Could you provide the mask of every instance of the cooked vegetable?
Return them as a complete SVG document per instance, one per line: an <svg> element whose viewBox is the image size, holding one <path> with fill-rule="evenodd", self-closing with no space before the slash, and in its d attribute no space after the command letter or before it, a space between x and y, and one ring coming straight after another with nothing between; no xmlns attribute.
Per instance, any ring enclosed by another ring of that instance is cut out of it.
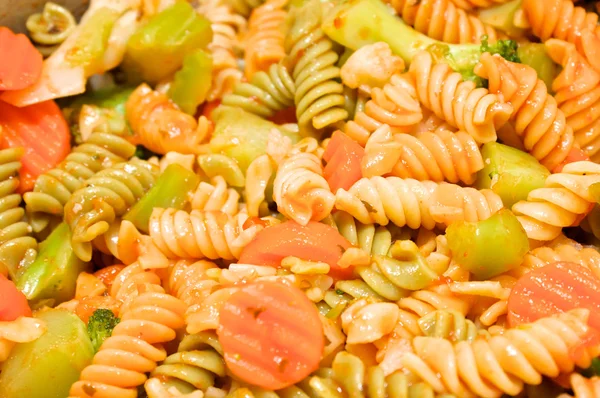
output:
<svg viewBox="0 0 600 398"><path fill-rule="evenodd" d="M477 16L481 21L502 31L512 37L519 37L524 35L525 31L524 29L515 25L515 14L522 8L522 0L513 0L503 4L499 4L488 8L483 8L478 11Z"/></svg>
<svg viewBox="0 0 600 398"><path fill-rule="evenodd" d="M505 207L509 208L518 201L527 199L529 192L535 189L543 187L550 172L532 156L525 152L496 142L490 142L483 145L481 152L485 167L477 174L476 188L481 189L491 189L501 197Z"/></svg>
<svg viewBox="0 0 600 398"><path fill-rule="evenodd" d="M518 50L518 55L521 60L521 63L526 64L534 68L538 74L538 78L544 82L549 91L551 91L552 83L561 70L559 66L551 59L547 53L545 45L542 43L537 43L525 42L520 44Z"/></svg>
<svg viewBox="0 0 600 398"><path fill-rule="evenodd" d="M0 126L2 133L0 137L0 145L3 149L8 148L25 147L25 154L21 160L23 166L20 171L20 192L30 191L33 187L36 178L40 175L53 168L65 158L70 153L70 135L68 126L61 111L54 101L45 102L23 108L19 108L0 101Z"/></svg>
<svg viewBox="0 0 600 398"><path fill-rule="evenodd" d="M339 188L347 190L357 181L362 177L361 164L364 153L364 149L355 141L340 131L335 131L323 155L326 165L324 169L324 175L328 182L332 192L336 193Z"/></svg>
<svg viewBox="0 0 600 398"><path fill-rule="evenodd" d="M104 341L111 336L114 328L121 320L109 309L97 309L88 320L87 329L94 351L97 352Z"/></svg>
<svg viewBox="0 0 600 398"><path fill-rule="evenodd" d="M223 348L225 361L230 371L238 378L245 382L270 390L278 390L299 382L318 368L324 345L323 329L316 306L296 287L279 282L270 282L264 281L245 285L225 302L220 313L218 331L219 340Z"/></svg>
<svg viewBox="0 0 600 398"><path fill-rule="evenodd" d="M268 227L259 232L253 241L248 244L241 253L240 263L279 267L283 258L293 256L307 260L320 261L329 264L331 268L330 275L336 278L347 279L352 276L353 268L342 268L337 265L344 251L352 246L335 228L315 221L310 221L305 227L293 221L286 222Z"/></svg>
<svg viewBox="0 0 600 398"><path fill-rule="evenodd" d="M80 273L88 269L87 264L76 257L71 246L71 234L67 223L62 223L54 229L47 239L40 243L38 256L34 262L25 269L18 279L17 286L25 295L28 300L35 300L50 299L57 304L69 300L74 296L77 278Z"/></svg>
<svg viewBox="0 0 600 398"><path fill-rule="evenodd" d="M488 279L508 271L521 264L525 255L529 250L529 242L526 232L514 214L509 210L504 209L498 212L487 219L476 223L468 222L457 222L450 225L445 232L453 260L473 274L478 279Z"/></svg>
<svg viewBox="0 0 600 398"><path fill-rule="evenodd" d="M45 322L48 330L39 338L29 343L20 344L15 347L10 356L3 364L0 376L0 397L53 398L64 398L68 396L71 385L78 380L80 373L84 367L91 363L94 353L93 347L87 334L85 324L75 315L63 309L53 309L37 313L35 317Z"/></svg>
<svg viewBox="0 0 600 398"><path fill-rule="evenodd" d="M9 28L0 26L0 59L3 60L0 64L0 91L5 90L19 90L30 86L38 80L41 74L43 57L41 53L37 50L26 36L22 34L15 34Z"/></svg>
<svg viewBox="0 0 600 398"><path fill-rule="evenodd" d="M125 215L123 219L132 222L141 232L148 233L148 227L150 216L154 208L169 208L182 209L184 205L188 202L188 198L199 183L199 177L191 171L178 164L170 164L158 178L153 186Z"/></svg>
<svg viewBox="0 0 600 398"><path fill-rule="evenodd" d="M211 87L212 79L212 57L209 52L199 49L187 55L184 59L182 68L176 72L171 86L169 90L169 97L178 105L180 109L189 114L195 115L198 106L205 101L207 95Z"/></svg>
<svg viewBox="0 0 600 398"><path fill-rule="evenodd" d="M528 323L544 317L578 308L590 309L589 324L600 332L600 282L590 270L578 264L569 262L555 262L527 273L519 279L512 289L508 301L508 321L511 328L523 323Z"/></svg>
<svg viewBox="0 0 600 398"><path fill-rule="evenodd" d="M185 57L195 49L205 49L212 39L212 32L210 22L195 11L193 7L187 2L176 2L175 4L150 18L148 22L134 33L127 44L126 52L122 67L132 81L144 81L150 83L157 83L177 71L182 65Z"/></svg>
<svg viewBox="0 0 600 398"><path fill-rule="evenodd" d="M31 316L31 310L26 298L22 292L18 290L13 282L7 279L4 275L0 274L0 322L5 321L12 321L22 316Z"/></svg>

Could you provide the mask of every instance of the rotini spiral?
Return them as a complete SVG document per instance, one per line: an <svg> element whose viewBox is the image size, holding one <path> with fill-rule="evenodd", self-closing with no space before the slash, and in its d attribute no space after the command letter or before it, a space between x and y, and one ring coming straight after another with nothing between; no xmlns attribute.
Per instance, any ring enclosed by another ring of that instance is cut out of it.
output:
<svg viewBox="0 0 600 398"><path fill-rule="evenodd" d="M378 128L386 123L394 133L411 133L423 118L422 110L418 100L414 79L410 73L394 74L382 88L375 88L371 90L372 99L366 102L364 111L357 111L353 120L348 122L345 127L345 133L364 146L370 136Z"/></svg>
<svg viewBox="0 0 600 398"><path fill-rule="evenodd" d="M456 6L465 10L471 10L477 8L487 8L504 3L511 1L509 0L451 0Z"/></svg>
<svg viewBox="0 0 600 398"><path fill-rule="evenodd" d="M520 266L510 273L518 277L525 273L554 262L565 261L576 263L590 270L596 276L600 279L600 253L592 247L584 247L577 243L573 242L573 244L559 244L553 247L548 246L544 246L531 250L525 257L523 262Z"/></svg>
<svg viewBox="0 0 600 398"><path fill-rule="evenodd" d="M563 227L568 227L574 225L580 215L584 215L596 201L590 192L590 185L600 182L600 165L586 160L567 164L560 173L551 174L547 179L543 188L536 189L530 192L526 201L520 201L513 205L512 210L517 216L526 231L529 238L538 241L549 241L559 236Z"/></svg>
<svg viewBox="0 0 600 398"><path fill-rule="evenodd" d="M79 189L72 194L65 205L65 220L71 229L73 249L78 257L85 261L90 261L92 253L92 240L106 232L117 217L124 215L127 210L140 199L153 184L159 173L158 167L146 161L133 158L131 161L117 165L99 172L85 182L85 187Z"/></svg>
<svg viewBox="0 0 600 398"><path fill-rule="evenodd" d="M414 229L421 227L428 229L433 229L437 223L448 225L455 221L462 220L474 222L487 218L502 208L502 201L496 194L489 190L478 190L471 188L464 188L457 185L444 183L438 184L431 181L419 181L412 179L403 179L396 177L373 177L361 179L348 190L339 189L336 194L336 208L345 211L364 224L376 223L382 225L387 225L390 221L397 226L407 226Z"/></svg>
<svg viewBox="0 0 600 398"><path fill-rule="evenodd" d="M462 182L469 185L473 184L476 178L476 173L484 167L483 159L477 144L471 136L463 132L454 133L447 130L442 130L435 132L422 132L415 135L401 134L392 135L390 129L386 126L381 126L369 139L365 147L365 156L362 161L363 176L367 177L386 174L403 178L412 178L418 180L447 181L453 183Z"/></svg>
<svg viewBox="0 0 600 398"><path fill-rule="evenodd" d="M531 27L533 33L543 41L554 38L574 43L578 34L584 29L589 29L597 34L600 33L600 27L597 26L598 20L598 14L592 12L588 12L582 7L575 6L571 0L549 0L541 2L534 0L524 0L522 6L526 17Z"/></svg>
<svg viewBox="0 0 600 398"><path fill-rule="evenodd" d="M211 101L222 98L225 94L232 91L234 87L242 78L243 74L238 68L236 56L234 51L239 44L238 35L246 29L246 20L243 16L238 14L236 5L246 5L245 0L234 0L232 6L221 0L203 0L198 8L198 12L202 14L211 22L211 26L213 33L213 39L208 48L211 52L213 58L212 81L211 88L207 96L207 100Z"/></svg>
<svg viewBox="0 0 600 398"><path fill-rule="evenodd" d="M153 90L146 84L141 84L130 96L126 105L127 118L134 133L141 144L155 153L164 154L171 151L196 154L201 152L200 144L211 133L211 124L203 115L197 122L193 117L181 111L169 99L167 95Z"/></svg>
<svg viewBox="0 0 600 398"><path fill-rule="evenodd" d="M6 321L0 322L0 365L8 358L13 347L19 343L25 343L33 341L37 339L46 332L47 328L45 322L40 319L30 317L22 316L12 321Z"/></svg>
<svg viewBox="0 0 600 398"><path fill-rule="evenodd" d="M497 140L496 130L508 120L513 110L512 106L504 102L496 95L484 88L477 88L473 81L463 81L461 74L452 70L448 64L444 63L435 64L432 56L429 52L423 51L416 54L408 70L415 78L418 97L422 105L429 109L438 117L454 127L469 134L480 144Z"/></svg>
<svg viewBox="0 0 600 398"><path fill-rule="evenodd" d="M17 269L23 262L28 263L35 259L37 252L37 242L35 238L31 237L32 227L24 220L25 210L19 206L22 199L20 194L16 192L19 185L18 172L21 167L20 160L24 153L22 148L8 149L0 151L0 274L5 275L9 274L14 279Z"/></svg>
<svg viewBox="0 0 600 398"><path fill-rule="evenodd" d="M28 192L23 195L28 215L34 231L38 233L47 227L52 217L62 217L64 206L73 192L83 187L85 181L101 170L119 163L124 162L134 154L136 147L119 136L103 133L93 133L86 142L74 148L60 164L55 168L38 177L32 192Z"/></svg>
<svg viewBox="0 0 600 398"><path fill-rule="evenodd" d="M454 342L463 341L467 341L471 342L481 334L479 328L470 320L465 318L464 314L454 311L437 310L420 318L418 322L424 336L443 338Z"/></svg>
<svg viewBox="0 0 600 398"><path fill-rule="evenodd" d="M577 373L573 373L570 377L570 385L574 395L565 394L561 394L558 398L596 398L600 396L600 377L594 376L588 379L581 375Z"/></svg>
<svg viewBox="0 0 600 398"><path fill-rule="evenodd" d="M150 220L150 235L153 241L163 254L172 259L199 259L203 258L216 259L220 258L231 260L238 258L243 248L255 236L258 227L254 226L244 230L243 225L248 216L240 212L234 217L219 211L200 211L194 210L190 213L173 209L166 209L154 208Z"/></svg>
<svg viewBox="0 0 600 398"><path fill-rule="evenodd" d="M245 54L245 72L246 78L250 80L255 73L259 71L265 71L273 64L277 63L284 58L286 54L284 48L285 32L287 12L284 8L288 0L267 0L266 2L252 11L248 21L248 31L244 40Z"/></svg>
<svg viewBox="0 0 600 398"><path fill-rule="evenodd" d="M245 17L249 16L253 10L263 4L264 0L227 0L226 2L236 13L240 14Z"/></svg>
<svg viewBox="0 0 600 398"><path fill-rule="evenodd" d="M574 142L573 130L567 125L564 113L558 108L556 99L548 93L547 88L534 69L527 65L510 62L499 56L486 53L480 57L480 63L476 66L475 71L479 76L489 79L489 86L490 92L501 94L506 102L512 105L514 112L511 117L516 134L521 137L524 148L550 170L562 163L573 146Z"/></svg>
<svg viewBox="0 0 600 398"><path fill-rule="evenodd" d="M273 186L273 197L280 212L287 217L305 226L311 220L319 221L329 215L335 202L335 198L323 176L323 170L319 158L314 154L301 152L292 155L280 164L276 174Z"/></svg>
<svg viewBox="0 0 600 398"><path fill-rule="evenodd" d="M341 235L349 241L354 246L359 248L372 255L386 255L392 243L393 235L387 227L379 226L372 224L363 224L356 221L356 219L344 211L337 211L332 215L330 224L338 229Z"/></svg>
<svg viewBox="0 0 600 398"><path fill-rule="evenodd" d="M291 29L286 39L285 48L288 55L291 71L296 87L295 100L298 123L301 133L305 135L314 135L316 130L335 125L347 120L348 114L344 107L343 85L337 81L340 77L340 69L335 65L339 57L333 48L334 44L332 40L328 38L320 27L322 16L321 3L313 0L295 12Z"/></svg>
<svg viewBox="0 0 600 398"><path fill-rule="evenodd" d="M156 286L157 291L145 292L137 295L121 313L121 321L114 329L111 336L102 345L94 357L93 363L81 371L80 380L73 384L70 391L70 397L91 398L109 397L114 398L133 398L138 397L136 387L143 384L146 380L146 374L156 368L156 363L165 359L166 353L161 344L174 340L176 336L176 331L185 325L184 316L186 305L178 299L165 293L160 286Z"/></svg>
<svg viewBox="0 0 600 398"><path fill-rule="evenodd" d="M214 211L219 211L234 216L239 210L239 206L240 194L234 189L229 187L222 176L217 176L212 179L212 183L201 182L192 196L191 201L191 210Z"/></svg>
<svg viewBox="0 0 600 398"><path fill-rule="evenodd" d="M600 75L577 50L575 45L555 39L551 39L546 42L546 48L549 54L555 62L561 65L563 69L553 82L552 89L559 108L565 115L567 124L573 129L575 141L590 157L594 161L600 160L600 101Z"/></svg>
<svg viewBox="0 0 600 398"><path fill-rule="evenodd" d="M201 332L201 333L185 336L179 345L177 352L167 357L164 362L151 372L150 377L159 379L165 387L169 387L173 386L182 393L190 393L196 390L206 391L207 388L214 385L215 376L222 377L226 375L225 363L222 357L223 353L215 332Z"/></svg>
<svg viewBox="0 0 600 398"><path fill-rule="evenodd" d="M413 27L418 31L434 39L450 43L480 43L482 35L487 35L492 42L505 37L501 32L497 32L495 28L480 21L476 16L468 14L465 10L459 8L455 5L454 0L423 0L419 1L409 0L387 0L405 22Z"/></svg>
<svg viewBox="0 0 600 398"><path fill-rule="evenodd" d="M248 112L252 113L265 118L271 117L277 112L288 108L294 105L295 88L294 81L285 66L278 64L273 64L268 69L268 73L264 71L259 71L253 75L250 83L245 82L241 82L235 85L233 92L224 96L222 104L241 108Z"/></svg>
<svg viewBox="0 0 600 398"><path fill-rule="evenodd" d="M575 310L549 318L545 318L519 328L505 330L502 334L494 335L489 338L478 338L472 342L462 341L454 345L447 340L433 337L415 337L412 342L414 353L407 353L400 359L404 369L414 374L433 387L436 392L449 392L461 397L499 397L503 392L514 396L522 391L524 383L536 385L542 383L542 376L556 377L562 372L573 372L575 365L584 368L589 366L593 355L597 355L599 347L586 348L584 353L577 358L571 355L572 350L580 346L589 330L587 323L588 310Z"/></svg>

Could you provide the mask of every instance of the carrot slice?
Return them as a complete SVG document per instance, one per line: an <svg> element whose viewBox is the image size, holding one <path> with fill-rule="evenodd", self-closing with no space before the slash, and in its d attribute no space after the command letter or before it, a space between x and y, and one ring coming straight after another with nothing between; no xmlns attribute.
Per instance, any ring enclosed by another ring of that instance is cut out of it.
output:
<svg viewBox="0 0 600 398"><path fill-rule="evenodd" d="M357 181L362 177L361 162L364 155L364 149L355 141L340 131L335 131L323 155L326 165L324 169L324 175L331 189L334 193L340 188L347 190Z"/></svg>
<svg viewBox="0 0 600 398"><path fill-rule="evenodd" d="M0 61L0 91L5 90L17 90L27 88L37 81L41 75L43 59L42 54L37 50L26 36L22 34L16 34L6 27L0 27Z"/></svg>
<svg viewBox="0 0 600 398"><path fill-rule="evenodd" d="M590 160L589 156L585 153L582 149L573 147L563 162L553 169L551 173L560 173L565 165L575 162L580 161L586 160Z"/></svg>
<svg viewBox="0 0 600 398"><path fill-rule="evenodd" d="M224 352L224 358L229 369L235 376L244 381L268 390L278 390L298 383L318 368L324 348L324 336L322 326L316 306L306 296L300 289L285 283L263 281L246 285L229 297L221 309L217 333Z"/></svg>
<svg viewBox="0 0 600 398"><path fill-rule="evenodd" d="M21 160L23 165L20 174L20 192L25 192L31 190L37 177L60 163L70 152L70 133L68 125L61 111L54 101L48 101L21 108L0 101L0 127L2 128L0 140L0 148L25 147L25 154Z"/></svg>
<svg viewBox="0 0 600 398"><path fill-rule="evenodd" d="M352 246L334 227L311 220L305 227L293 221L287 221L283 223L268 227L260 231L252 241L243 249L239 262L249 264L279 267L282 259L288 256L294 256L306 260L325 262L331 266L330 276L339 279L350 279L353 273L353 268L342 268L337 264L345 250Z"/></svg>
<svg viewBox="0 0 600 398"><path fill-rule="evenodd" d="M508 321L510 326L514 327L522 323L529 323L541 318L579 308L585 308L590 310L589 325L600 331L600 282L589 269L577 264L568 262L555 262L530 272L521 277L512 289L508 301Z"/></svg>
<svg viewBox="0 0 600 398"><path fill-rule="evenodd" d="M24 294L18 290L13 282L7 279L4 275L0 274L0 321L12 321L22 316L31 316L31 310Z"/></svg>
<svg viewBox="0 0 600 398"><path fill-rule="evenodd" d="M109 292L115 279L119 272L125 268L125 265L116 264L109 266L105 267L95 272L94 275L103 282L106 287Z"/></svg>

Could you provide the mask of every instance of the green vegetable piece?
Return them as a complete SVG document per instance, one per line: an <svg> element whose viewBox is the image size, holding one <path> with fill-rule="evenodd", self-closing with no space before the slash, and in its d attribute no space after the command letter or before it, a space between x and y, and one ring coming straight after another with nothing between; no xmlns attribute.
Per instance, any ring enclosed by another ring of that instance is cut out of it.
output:
<svg viewBox="0 0 600 398"><path fill-rule="evenodd" d="M72 47L65 53L65 61L74 66L82 66L86 69L86 74L90 75L98 71L98 65L101 61L108 44L109 38L114 24L120 15L117 12L107 7L103 7L94 12L81 28L80 32Z"/></svg>
<svg viewBox="0 0 600 398"><path fill-rule="evenodd" d="M90 317L88 321L87 330L90 339L95 352L97 352L104 341L113 334L111 333L120 320L110 309L97 309Z"/></svg>
<svg viewBox="0 0 600 398"><path fill-rule="evenodd" d="M405 240L403 241L396 241L389 250L388 256L375 256L374 261L380 272L390 280L392 284L401 288L414 291L422 289L428 286L439 277L427 264L424 258L420 253L415 243L411 241Z"/></svg>
<svg viewBox="0 0 600 398"><path fill-rule="evenodd" d="M189 114L194 115L199 104L204 102L211 87L212 79L212 56L206 51L199 49L185 57L182 68L176 72L173 82L168 93L171 99L178 105L180 109Z"/></svg>
<svg viewBox="0 0 600 398"><path fill-rule="evenodd" d="M132 81L144 81L154 84L176 72L182 66L185 56L197 49L205 49L212 39L211 24L207 19L198 14L190 4L184 1L178 2L149 19L147 24L136 31L129 39L124 60L122 67Z"/></svg>
<svg viewBox="0 0 600 398"><path fill-rule="evenodd" d="M526 233L517 218L510 210L504 209L485 220L476 223L466 222L457 222L450 225L446 231L448 245L452 253L454 261L469 271L478 279L483 280L488 279L513 269L522 263L524 255L529 251L529 241Z"/></svg>
<svg viewBox="0 0 600 398"><path fill-rule="evenodd" d="M522 0L514 0L506 3L487 8L480 9L478 12L478 16L481 21L497 29L502 31L511 37L520 37L525 34L525 30L514 25L516 11L521 10Z"/></svg>
<svg viewBox="0 0 600 398"><path fill-rule="evenodd" d="M593 358L590 366L586 369L582 370L582 374L587 377L600 376L600 358Z"/></svg>
<svg viewBox="0 0 600 398"><path fill-rule="evenodd" d="M238 108L226 106L220 106L212 112L212 116L215 123L215 128L210 143L210 149L212 153L225 155L235 160L244 174L251 162L258 157L265 154L268 135L273 129L277 129L285 136L289 137L293 143L298 142L300 138L299 134L290 132L267 120Z"/></svg>
<svg viewBox="0 0 600 398"><path fill-rule="evenodd" d="M187 202L189 194L196 188L199 183L199 177L191 171L178 164L170 164L164 171L150 190L125 214L124 219L131 222L141 231L145 233L149 233L149 220L154 207L182 209Z"/></svg>
<svg viewBox="0 0 600 398"><path fill-rule="evenodd" d="M99 90L87 92L79 97L69 105L70 108L80 108L83 104L94 105L103 108L114 110L123 115L125 115L125 107L126 103L134 89L132 87L110 86L112 87L104 88Z"/></svg>
<svg viewBox="0 0 600 398"><path fill-rule="evenodd" d="M538 78L544 82L549 91L551 91L552 83L561 70L561 69L550 57L547 53L545 45L542 43L534 43L526 42L519 45L518 54L523 64L527 64L535 69L538 75Z"/></svg>
<svg viewBox="0 0 600 398"><path fill-rule="evenodd" d="M501 144L494 142L484 144L481 152L485 164L484 168L478 172L476 183L477 189L491 189L501 197L505 207L510 208L517 202L521 200L526 200L530 191L544 186L546 179L551 173L532 156L520 150Z"/></svg>
<svg viewBox="0 0 600 398"><path fill-rule="evenodd" d="M47 398L64 398L68 396L71 385L79 379L80 373L92 361L94 350L87 334L85 324L75 315L64 309L53 309L37 313L35 317L44 321L48 330L37 340L16 345L12 351L9 358L4 362L0 376L0 397Z"/></svg>
<svg viewBox="0 0 600 398"><path fill-rule="evenodd" d="M88 264L82 261L75 255L71 246L71 234L69 226L63 222L39 245L39 252L35 261L24 270L22 274L18 277L17 286L30 301L48 299L54 300L56 304L72 299L75 293L76 281L78 274L88 269Z"/></svg>

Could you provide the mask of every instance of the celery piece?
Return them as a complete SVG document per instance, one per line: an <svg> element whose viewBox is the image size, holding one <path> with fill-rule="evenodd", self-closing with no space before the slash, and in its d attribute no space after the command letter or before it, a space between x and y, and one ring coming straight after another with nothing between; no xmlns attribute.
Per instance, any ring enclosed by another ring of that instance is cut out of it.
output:
<svg viewBox="0 0 600 398"><path fill-rule="evenodd" d="M148 233L150 215L155 207L182 209L187 202L190 193L196 188L199 183L199 177L191 171L178 164L170 164L159 177L153 186L125 215L123 219L132 222L141 232Z"/></svg>
<svg viewBox="0 0 600 398"><path fill-rule="evenodd" d="M120 114L125 115L125 105L131 94L135 88L130 87L113 86L95 91L91 91L79 96L67 107L77 109L85 104L90 105L94 105L103 108L115 110Z"/></svg>
<svg viewBox="0 0 600 398"><path fill-rule="evenodd" d="M505 207L510 208L517 202L521 200L526 200L530 191L544 186L546 178L550 175L549 171L532 156L520 150L494 142L484 144L481 151L484 162L484 168L478 172L476 184L477 189L491 189L501 197Z"/></svg>
<svg viewBox="0 0 600 398"><path fill-rule="evenodd" d="M7 398L11 397L36 398L63 398L69 396L69 390L72 384L77 381L83 368L90 364L94 355L94 351L86 330L85 324L75 315L64 309L52 309L38 312L35 317L45 322L47 330L40 338L31 342L19 344L14 347L9 357L3 364L0 376L0 396Z"/></svg>
<svg viewBox="0 0 600 398"><path fill-rule="evenodd" d="M104 7L97 10L84 24L76 40L69 50L65 53L65 61L69 63L73 66L84 66L87 76L98 72L98 65L102 62L102 58L107 47L109 38L114 24L120 15L112 9Z"/></svg>
<svg viewBox="0 0 600 398"><path fill-rule="evenodd" d="M246 112L242 109L225 106L220 106L212 112L212 116L215 123L215 128L210 143L210 149L212 153L227 155L236 161L244 174L251 161L265 153L268 135L274 129L278 129L284 136L288 136L292 141L292 143L296 143L300 138L299 133L293 133L288 130L281 128L277 125L256 115Z"/></svg>
<svg viewBox="0 0 600 398"><path fill-rule="evenodd" d="M186 55L199 48L205 49L212 39L211 24L207 19L198 14L188 2L178 2L154 16L143 26L132 35L127 44L127 48L122 67L130 79L134 81L144 81L154 84L176 72L181 66Z"/></svg>
<svg viewBox="0 0 600 398"><path fill-rule="evenodd" d="M477 279L485 280L506 272L521 264L525 255L529 250L529 241L526 233L516 216L510 210L504 209L485 220L476 223L466 222L457 222L450 225L446 231L447 242L452 254L453 260L473 274Z"/></svg>
<svg viewBox="0 0 600 398"><path fill-rule="evenodd" d="M36 260L19 275L17 282L17 286L30 301L46 299L54 300L56 304L72 299L75 293L76 279L81 272L88 269L88 265L75 255L71 246L71 234L69 226L63 222L39 245L39 252Z"/></svg>
<svg viewBox="0 0 600 398"><path fill-rule="evenodd" d="M439 277L427 264L424 258L419 251L417 246L411 241L396 241L389 250L387 256L375 256L374 261L379 271L387 277L391 281L393 285L408 290L419 290L425 288Z"/></svg>
<svg viewBox="0 0 600 398"><path fill-rule="evenodd" d="M525 30L514 25L516 11L521 10L522 4L522 0L513 0L506 3L487 8L480 9L478 12L478 16L481 21L505 33L512 38L524 36Z"/></svg>
<svg viewBox="0 0 600 398"><path fill-rule="evenodd" d="M519 44L518 53L521 63L529 65L536 70L539 79L541 79L546 85L549 91L551 91L552 83L561 70L560 66L553 61L547 53L545 45L542 43L534 43L527 42Z"/></svg>
<svg viewBox="0 0 600 398"><path fill-rule="evenodd" d="M168 93L171 99L178 105L180 109L189 114L194 115L199 104L204 102L211 86L212 78L212 56L206 51L199 49L192 53L188 54L183 61L183 65L181 69L175 73L174 79Z"/></svg>

